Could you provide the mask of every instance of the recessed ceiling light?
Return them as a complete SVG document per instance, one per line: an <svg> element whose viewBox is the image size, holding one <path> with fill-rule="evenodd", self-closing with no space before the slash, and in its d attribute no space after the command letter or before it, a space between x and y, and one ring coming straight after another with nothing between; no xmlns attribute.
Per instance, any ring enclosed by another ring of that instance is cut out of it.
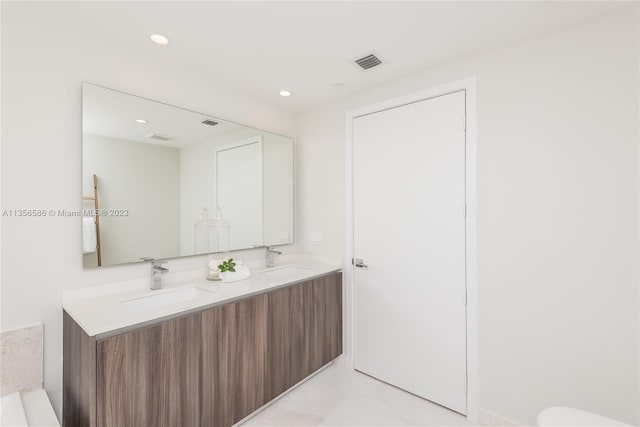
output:
<svg viewBox="0 0 640 427"><path fill-rule="evenodd" d="M137 119L135 120L137 123L144 124L148 123L148 121L144 119Z"/></svg>
<svg viewBox="0 0 640 427"><path fill-rule="evenodd" d="M291 96L292 94L292 92L288 90L282 90L278 93L282 96L285 97Z"/></svg>
<svg viewBox="0 0 640 427"><path fill-rule="evenodd" d="M342 89L344 88L344 84L339 82L334 84L334 88L340 90L338 89Z"/></svg>
<svg viewBox="0 0 640 427"><path fill-rule="evenodd" d="M169 39L165 36L161 34L153 34L149 36L151 40L152 41L157 44L162 45L166 45L169 43Z"/></svg>

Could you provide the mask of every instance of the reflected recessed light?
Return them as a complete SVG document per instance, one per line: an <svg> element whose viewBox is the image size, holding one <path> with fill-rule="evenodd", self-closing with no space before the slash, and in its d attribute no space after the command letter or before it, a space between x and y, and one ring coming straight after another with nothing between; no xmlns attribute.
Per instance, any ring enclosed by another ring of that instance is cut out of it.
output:
<svg viewBox="0 0 640 427"><path fill-rule="evenodd" d="M344 84L342 83L335 83L334 86L334 88L339 90L344 88Z"/></svg>
<svg viewBox="0 0 640 427"><path fill-rule="evenodd" d="M292 94L292 92L288 90L282 90L278 93L282 96L285 97L291 96Z"/></svg>
<svg viewBox="0 0 640 427"><path fill-rule="evenodd" d="M166 45L169 43L169 39L165 36L161 34L153 34L149 36L152 41L157 44L162 45Z"/></svg>
<svg viewBox="0 0 640 427"><path fill-rule="evenodd" d="M144 119L137 119L135 120L137 123L144 124L148 123L148 121Z"/></svg>

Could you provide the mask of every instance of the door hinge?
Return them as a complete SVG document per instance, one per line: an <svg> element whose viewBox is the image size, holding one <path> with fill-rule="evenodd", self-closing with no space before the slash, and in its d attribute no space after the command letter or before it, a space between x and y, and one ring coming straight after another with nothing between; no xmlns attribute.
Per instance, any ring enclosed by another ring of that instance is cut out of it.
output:
<svg viewBox="0 0 640 427"><path fill-rule="evenodd" d="M467 116L465 115L463 115L463 122L462 120L463 126L463 130L466 131L467 129Z"/></svg>
<svg viewBox="0 0 640 427"><path fill-rule="evenodd" d="M468 208L466 202L464 205L464 217L466 220L467 216Z"/></svg>
<svg viewBox="0 0 640 427"><path fill-rule="evenodd" d="M465 375L465 392L468 392L468 377L469 376Z"/></svg>

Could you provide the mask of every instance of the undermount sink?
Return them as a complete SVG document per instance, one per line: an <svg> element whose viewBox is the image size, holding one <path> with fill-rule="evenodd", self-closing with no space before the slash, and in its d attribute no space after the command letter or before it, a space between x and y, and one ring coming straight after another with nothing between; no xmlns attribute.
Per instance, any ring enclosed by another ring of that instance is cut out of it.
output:
<svg viewBox="0 0 640 427"><path fill-rule="evenodd" d="M282 279L297 275L298 274L309 273L310 268L294 265L286 265L288 266L277 267L264 271L260 273L272 279Z"/></svg>
<svg viewBox="0 0 640 427"><path fill-rule="evenodd" d="M184 303L201 301L204 299L209 299L214 295L213 292L206 291L194 286L170 290L161 293L153 294L122 301L122 304L127 308L138 310L151 310L160 309L180 305Z"/></svg>

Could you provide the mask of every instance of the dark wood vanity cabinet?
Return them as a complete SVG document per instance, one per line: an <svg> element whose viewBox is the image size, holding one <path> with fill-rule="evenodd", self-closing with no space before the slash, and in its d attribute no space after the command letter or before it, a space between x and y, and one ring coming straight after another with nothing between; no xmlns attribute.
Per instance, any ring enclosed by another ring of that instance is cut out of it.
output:
<svg viewBox="0 0 640 427"><path fill-rule="evenodd" d="M97 341L96 374L97 419L99 426L199 426L200 398L201 382L197 374L200 369L201 357L201 314L194 314L116 336Z"/></svg>
<svg viewBox="0 0 640 427"><path fill-rule="evenodd" d="M68 314L64 312L63 426L159 426L229 426L239 421L329 362L342 353L342 293L340 273L332 273L309 281L278 289L245 299L103 339L89 338Z"/></svg>

